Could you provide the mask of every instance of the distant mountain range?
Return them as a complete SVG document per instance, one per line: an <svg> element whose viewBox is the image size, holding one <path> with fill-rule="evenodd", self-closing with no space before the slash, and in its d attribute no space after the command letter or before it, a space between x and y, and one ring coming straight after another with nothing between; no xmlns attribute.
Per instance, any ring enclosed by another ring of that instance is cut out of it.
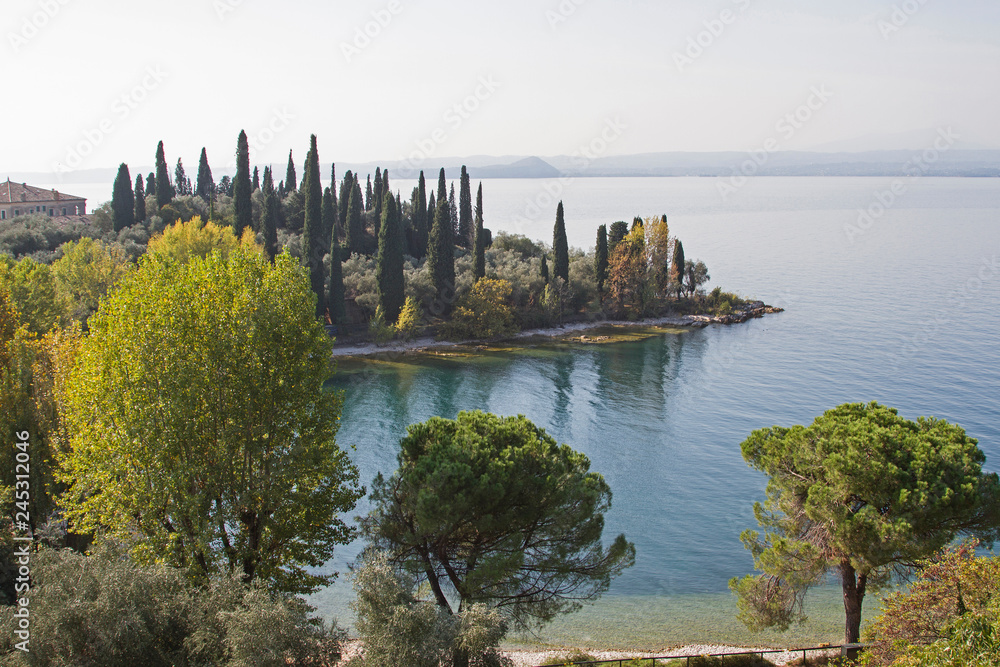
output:
<svg viewBox="0 0 1000 667"><path fill-rule="evenodd" d="M478 156L439 158L429 158L419 165L396 160L364 163L337 163L337 174L342 175L348 170L364 175L374 174L376 167L389 168L391 178L416 178L422 168L428 181L434 181L442 165L450 178L457 178L462 165L466 165L472 179L519 178L603 177L725 177L739 174L762 176L893 176L914 175L960 177L1000 177L1000 150L953 148L945 151L895 150L857 152L810 152L788 151L770 153L734 152L664 152L586 159L579 156ZM92 169L58 174L35 172L9 173L11 180L32 183L88 183L114 180L117 169ZM219 169L212 171L216 179L230 172ZM275 164L276 174L284 173L285 164ZM150 168L141 166L135 173L146 173ZM322 173L328 173L329 164L321 168Z"/></svg>

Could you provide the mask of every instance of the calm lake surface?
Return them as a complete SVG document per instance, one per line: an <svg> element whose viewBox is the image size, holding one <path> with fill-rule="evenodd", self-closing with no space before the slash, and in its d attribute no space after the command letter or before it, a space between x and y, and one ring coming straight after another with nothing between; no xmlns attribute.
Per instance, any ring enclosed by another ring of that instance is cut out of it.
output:
<svg viewBox="0 0 1000 667"><path fill-rule="evenodd" d="M713 179L579 179L575 181L500 180L483 183L487 226L550 241L555 203L533 216L532 204L546 203L547 186L564 201L570 245L590 247L600 223L666 213L689 258L704 259L716 285L787 308L786 312L732 327L717 326L630 343L569 349L542 349L466 363L428 360L391 366L368 364L337 375L333 383L347 392L339 443L351 447L364 481L394 469L396 446L407 425L437 415L453 418L460 410L480 409L506 415L525 414L559 440L585 452L614 490L614 505L607 518L607 538L623 531L637 545L638 560L597 604L548 626L538 639L551 643L656 646L689 641L836 642L842 635L843 612L838 588L821 589L811 599L811 623L786 635L751 635L738 624L727 580L752 570L752 561L738 540L739 531L754 526L751 504L763 497L764 477L746 467L738 444L755 428L809 422L823 411L844 402L875 400L896 407L907 419L929 414L961 424L987 454L989 471L1000 467L1000 179L925 179L906 182L906 192L865 230L858 227L858 209L870 207L893 180L874 178L760 178L723 201ZM350 584L345 577L312 598L322 612L349 623ZM360 545L343 548L330 565L343 573ZM407 195L412 184L398 180L393 185Z"/></svg>

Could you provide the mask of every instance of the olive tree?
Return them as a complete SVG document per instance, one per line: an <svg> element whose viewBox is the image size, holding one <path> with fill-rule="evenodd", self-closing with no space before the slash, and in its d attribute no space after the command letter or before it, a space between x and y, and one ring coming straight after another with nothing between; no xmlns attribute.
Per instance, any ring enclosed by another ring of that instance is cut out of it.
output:
<svg viewBox="0 0 1000 667"><path fill-rule="evenodd" d="M183 263L169 254L150 253L99 308L68 383L66 402L72 451L63 459L63 480L71 486L63 500L76 531L105 531L130 544L140 562L167 561L200 578L216 572L239 573L246 582L259 579L278 590L296 593L309 592L332 578L309 570L328 562L335 544L350 541L354 531L339 518L361 497L356 469L336 443L342 395L322 389L329 372L331 342L314 316L315 298L306 273L289 254L279 255L272 265L259 247L245 242L223 255L219 250Z"/></svg>
<svg viewBox="0 0 1000 667"><path fill-rule="evenodd" d="M845 608L845 642L858 642L863 600L867 591L887 584L894 572L902 572L935 553L960 535L975 535L989 542L996 537L1000 523L1000 485L997 475L983 473L984 454L961 427L936 418L904 419L893 409L874 402L841 405L816 418L810 426L774 427L754 431L740 446L747 464L769 475L765 502L754 504L755 517L765 533L749 530L740 535L761 574L732 579L730 586L738 597L741 618L750 628L773 627L784 629L801 617L804 592L833 572L840 578Z"/></svg>

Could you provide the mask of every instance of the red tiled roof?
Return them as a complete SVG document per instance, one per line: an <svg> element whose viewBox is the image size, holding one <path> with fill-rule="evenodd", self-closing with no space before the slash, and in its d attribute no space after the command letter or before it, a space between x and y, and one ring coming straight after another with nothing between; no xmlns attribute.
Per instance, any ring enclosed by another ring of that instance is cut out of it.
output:
<svg viewBox="0 0 1000 667"><path fill-rule="evenodd" d="M40 188L22 183L13 183L9 179L5 182L0 182L0 204L8 204L61 201L68 200L85 200L85 198L52 190Z"/></svg>

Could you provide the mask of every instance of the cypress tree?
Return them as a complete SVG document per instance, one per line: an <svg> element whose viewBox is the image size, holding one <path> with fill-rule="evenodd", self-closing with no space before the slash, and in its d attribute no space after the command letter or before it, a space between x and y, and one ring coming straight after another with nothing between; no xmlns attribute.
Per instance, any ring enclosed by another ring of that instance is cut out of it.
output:
<svg viewBox="0 0 1000 667"><path fill-rule="evenodd" d="M376 276L378 296L386 322L391 324L396 322L405 300L403 266L403 247L402 228L395 199L391 192L386 192L383 207L383 218L381 222L376 263Z"/></svg>
<svg viewBox="0 0 1000 667"><path fill-rule="evenodd" d="M556 218L553 235L553 273L556 278L562 278L568 285L569 279L569 262L568 245L565 226L563 203L560 201L557 207Z"/></svg>
<svg viewBox="0 0 1000 667"><path fill-rule="evenodd" d="M145 191L141 174L137 174L134 189L134 196L135 200L134 215L135 221L140 222L144 221L146 218L146 214Z"/></svg>
<svg viewBox="0 0 1000 667"><path fill-rule="evenodd" d="M388 169L383 170L381 184L382 182L382 190L383 196L388 193L390 193L391 189L389 183L389 173Z"/></svg>
<svg viewBox="0 0 1000 667"><path fill-rule="evenodd" d="M355 237L357 239L358 247L357 253L369 255L367 240L367 221L363 209L359 209L359 216L356 224L358 232ZM364 202L361 187L359 180L355 177L354 186L354 194L358 197L359 206L363 207Z"/></svg>
<svg viewBox="0 0 1000 667"><path fill-rule="evenodd" d="M184 167L183 168L182 159L179 157L175 169L174 183L176 184L176 193L181 196L189 194L186 189L187 179Z"/></svg>
<svg viewBox="0 0 1000 667"><path fill-rule="evenodd" d="M608 275L609 257L607 226L602 224L598 227L595 255L595 275L599 292L603 292L605 283Z"/></svg>
<svg viewBox="0 0 1000 667"><path fill-rule="evenodd" d="M382 209L384 201L384 191L381 171L379 167L376 168L375 182L373 188L372 208L375 212L375 221L376 239L378 235L378 230L382 216Z"/></svg>
<svg viewBox="0 0 1000 667"><path fill-rule="evenodd" d="M145 191L147 195L156 195L156 185L155 174L150 171L146 179Z"/></svg>
<svg viewBox="0 0 1000 667"><path fill-rule="evenodd" d="M306 160L302 183L303 189L305 209L302 243L303 260L310 273L310 280L312 288L317 297L316 306L316 316L322 316L326 311L323 268L323 257L327 246L322 243L324 235L322 215L322 187L320 178L319 161L316 135L312 134L310 140L310 147Z"/></svg>
<svg viewBox="0 0 1000 667"><path fill-rule="evenodd" d="M686 261L683 246L681 240L675 240L674 251L672 259L670 275L672 280L677 287L677 292L679 297L681 289L679 285L683 282Z"/></svg>
<svg viewBox="0 0 1000 667"><path fill-rule="evenodd" d="M362 203L362 197L360 194L360 187L353 183L349 193L348 202L348 211L345 232L345 244L347 248L348 256L356 253L363 254L363 250Z"/></svg>
<svg viewBox="0 0 1000 667"><path fill-rule="evenodd" d="M345 240L346 245L347 223L349 210L350 196L353 189L353 176L351 170L347 170L341 185L338 201L339 232Z"/></svg>
<svg viewBox="0 0 1000 667"><path fill-rule="evenodd" d="M543 254L541 258L541 262L540 273L543 280L545 284L549 284L550 276L547 263L547 257Z"/></svg>
<svg viewBox="0 0 1000 667"><path fill-rule="evenodd" d="M157 202L157 206L161 208L171 202L174 192L169 180L163 144L162 139L158 145L155 161L156 166L155 191Z"/></svg>
<svg viewBox="0 0 1000 667"><path fill-rule="evenodd" d="M474 281L485 276L485 260L486 236L484 232L483 223L482 183L480 182L478 189L475 211L474 244Z"/></svg>
<svg viewBox="0 0 1000 667"><path fill-rule="evenodd" d="M131 178L128 167L125 163L121 163L113 187L112 209L113 229L117 232L134 224L135 220L135 195Z"/></svg>
<svg viewBox="0 0 1000 667"><path fill-rule="evenodd" d="M277 232L277 226L280 213L279 212L280 203L276 191L272 188L264 190L264 195L262 221L262 231L264 239L264 248L270 261L273 262L278 250ZM269 171L265 170L265 176Z"/></svg>
<svg viewBox="0 0 1000 667"><path fill-rule="evenodd" d="M628 232L628 225L623 221L618 221L611 224L608 236L608 243L609 257L613 253L616 246L624 239Z"/></svg>
<svg viewBox="0 0 1000 667"><path fill-rule="evenodd" d="M421 169L419 176L417 189L416 202L414 209L413 218L414 234L416 243L417 259L426 257L429 233L428 216L428 208L426 194L426 187L424 174Z"/></svg>
<svg viewBox="0 0 1000 667"><path fill-rule="evenodd" d="M453 243L460 244L459 231L458 226L459 220L456 199L454 183L451 183L450 192L448 200L449 210L449 215L452 225L452 239Z"/></svg>
<svg viewBox="0 0 1000 667"><path fill-rule="evenodd" d="M262 191L265 195L275 191L272 172L270 166L265 166L262 179L261 187Z"/></svg>
<svg viewBox="0 0 1000 667"><path fill-rule="evenodd" d="M328 293L328 310L330 319L333 324L341 324L346 323L346 315L345 290L342 271L342 250L335 233L331 245L331 267Z"/></svg>
<svg viewBox="0 0 1000 667"><path fill-rule="evenodd" d="M259 167L255 166L254 167L252 178L252 192L260 189L260 180L258 168Z"/></svg>
<svg viewBox="0 0 1000 667"><path fill-rule="evenodd" d="M196 194L206 201L207 201L213 196L215 188L212 172L208 163L206 150L203 146L199 162L199 166L197 175Z"/></svg>
<svg viewBox="0 0 1000 667"><path fill-rule="evenodd" d="M333 197L331 187L324 188L322 204L322 218L323 236L321 240L324 248L330 248L337 217L335 201Z"/></svg>
<svg viewBox="0 0 1000 667"><path fill-rule="evenodd" d="M331 163L331 175L330 186L333 208L333 224L331 228L333 234L342 233L339 226L339 212L337 192L337 182L335 172L335 163Z"/></svg>
<svg viewBox="0 0 1000 667"><path fill-rule="evenodd" d="M252 227L253 221L252 217L251 186L249 164L249 152L248 139L244 130L240 131L236 153L236 162L237 168L232 187L233 191L233 201L235 217L234 224L236 238L241 237L245 229Z"/></svg>
<svg viewBox="0 0 1000 667"><path fill-rule="evenodd" d="M439 175L438 196L428 247L428 261L435 286L437 303L443 312L450 312L450 303L453 297L455 284L453 228L450 212L444 168L442 168Z"/></svg>
<svg viewBox="0 0 1000 667"><path fill-rule="evenodd" d="M297 183L295 166L294 164L292 150L290 150L286 172L286 177L284 180L284 188L285 192L290 192L297 189Z"/></svg>
<svg viewBox="0 0 1000 667"><path fill-rule="evenodd" d="M434 218L436 214L436 201L434 192L432 191L429 196L426 215L427 235L427 242L425 246L425 256L429 263L432 242L431 235L433 227Z"/></svg>
<svg viewBox="0 0 1000 667"><path fill-rule="evenodd" d="M461 169L459 204L458 214L459 218L458 235L457 244L467 248L473 248L475 239L475 232L472 208L470 178L466 167L464 164Z"/></svg>

